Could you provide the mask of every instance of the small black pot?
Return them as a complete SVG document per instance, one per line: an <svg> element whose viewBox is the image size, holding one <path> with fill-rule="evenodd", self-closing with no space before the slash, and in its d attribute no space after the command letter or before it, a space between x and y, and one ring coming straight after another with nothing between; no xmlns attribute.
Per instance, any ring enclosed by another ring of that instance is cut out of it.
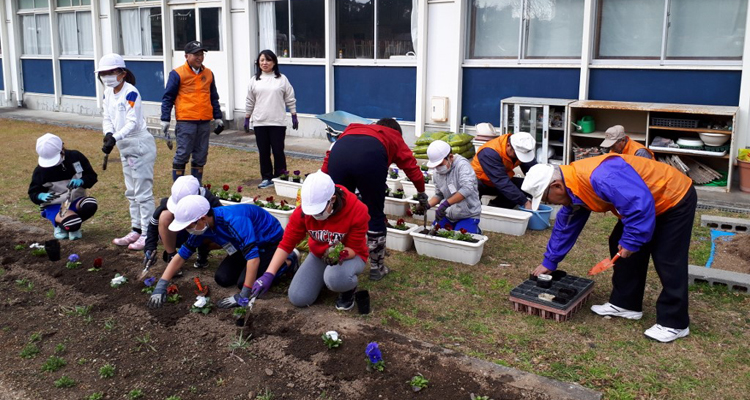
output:
<svg viewBox="0 0 750 400"><path fill-rule="evenodd" d="M572 288L560 288L558 291L558 296L566 298L571 299L577 295L578 291L579 290Z"/></svg>
<svg viewBox="0 0 750 400"><path fill-rule="evenodd" d="M536 286L540 288L547 289L551 287L552 285L552 280L550 276L548 275L542 274L537 277ZM547 277L549 278L544 278Z"/></svg>
<svg viewBox="0 0 750 400"><path fill-rule="evenodd" d="M61 257L60 256L60 244L57 239L53 239L45 242L45 250L47 254L50 261L59 261Z"/></svg>
<svg viewBox="0 0 750 400"><path fill-rule="evenodd" d="M565 271L561 270L555 270L550 273L551 276L553 281L559 281L566 276L567 276L567 273Z"/></svg>
<svg viewBox="0 0 750 400"><path fill-rule="evenodd" d="M359 314L369 314L371 310L370 307L370 298L368 290L363 290L355 293L355 298Z"/></svg>

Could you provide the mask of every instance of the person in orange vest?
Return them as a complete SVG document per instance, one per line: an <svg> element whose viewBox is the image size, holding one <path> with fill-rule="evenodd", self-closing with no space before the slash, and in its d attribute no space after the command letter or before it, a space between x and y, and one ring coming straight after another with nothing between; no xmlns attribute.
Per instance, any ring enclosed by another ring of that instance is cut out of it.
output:
<svg viewBox="0 0 750 400"><path fill-rule="evenodd" d="M531 204L526 193L520 188L523 182L523 178L515 177L514 167L520 166L524 174L536 163L535 158L536 141L529 133L519 132L515 134L503 135L489 141L479 148L471 164L477 176L480 200L483 195L497 196L488 205L505 208L513 208L517 206L529 208ZM478 124L477 130L486 129L494 133L494 128L489 124Z"/></svg>
<svg viewBox="0 0 750 400"><path fill-rule="evenodd" d="M647 337L662 342L668 342L689 335L688 294L688 253L697 201L697 196L690 178L669 165L635 156L610 154L589 158L560 166L540 164L531 168L526 176L522 189L532 195L532 208L536 210L541 201L565 206L558 212L542 263L533 270L533 275L546 274L555 269L574 245L591 212L613 212L620 220L609 237L610 255L620 254L620 258L615 263L612 280L613 288L608 302L602 305L593 305L590 310L599 315L637 320L642 317L642 305L649 260L651 257L663 288L656 305L657 313L656 324L644 332Z"/></svg>
<svg viewBox="0 0 750 400"><path fill-rule="evenodd" d="M624 127L620 125L615 125L615 126L608 128L605 134L605 139L599 146L603 148L608 148L610 153L633 155L650 159L655 160L655 155L650 149L628 137L625 132Z"/></svg>
<svg viewBox="0 0 750 400"><path fill-rule="evenodd" d="M172 176L174 181L185 174L185 168L192 155L191 168L191 174L200 182L202 181L203 169L207 161L211 121L213 120L216 126L214 133L218 135L224 128L217 89L212 71L203 65L204 53L207 49L198 41L191 41L184 47L186 63L170 72L161 104L161 125L164 135L168 136L172 109L174 105L176 120L175 134L177 142L177 149L174 156Z"/></svg>

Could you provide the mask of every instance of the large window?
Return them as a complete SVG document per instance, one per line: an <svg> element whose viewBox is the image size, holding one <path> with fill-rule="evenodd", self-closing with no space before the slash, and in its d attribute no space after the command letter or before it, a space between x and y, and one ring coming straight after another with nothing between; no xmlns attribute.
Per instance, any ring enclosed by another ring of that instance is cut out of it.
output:
<svg viewBox="0 0 750 400"><path fill-rule="evenodd" d="M93 45L93 38L91 12L88 11L84 12L67 12L58 14L58 26L60 41L60 55L83 55L90 56L94 54Z"/></svg>
<svg viewBox="0 0 750 400"><path fill-rule="evenodd" d="M471 0L469 14L468 59L507 59L512 60L535 59L580 59L581 50L584 6L584 0Z"/></svg>
<svg viewBox="0 0 750 400"><path fill-rule="evenodd" d="M51 38L49 14L24 14L19 16L21 22L23 55L51 55Z"/></svg>
<svg viewBox="0 0 750 400"><path fill-rule="evenodd" d="M120 20L120 38L124 56L159 56L163 55L162 33L162 16L160 7L147 7L142 8L124 8L119 10Z"/></svg>
<svg viewBox="0 0 750 400"><path fill-rule="evenodd" d="M258 2L259 44L260 49L270 49L280 57L311 58L325 58L325 0L283 0L281 1L272 1Z"/></svg>
<svg viewBox="0 0 750 400"><path fill-rule="evenodd" d="M173 17L174 43L175 50L181 51L188 42L195 40L200 40L209 51L221 51L221 37L220 33L221 21L220 8L199 8L197 9L189 9L173 10Z"/></svg>
<svg viewBox="0 0 750 400"><path fill-rule="evenodd" d="M40 8L45 8L46 10L49 6L49 0L18 0L18 9L20 10Z"/></svg>
<svg viewBox="0 0 750 400"><path fill-rule="evenodd" d="M747 0L727 0L715 1L693 0L599 0L597 6L598 34L596 44L596 59L680 60L741 60L744 41Z"/></svg>
<svg viewBox="0 0 750 400"><path fill-rule="evenodd" d="M342 58L371 59L391 59L413 54L415 50L417 41L417 0L336 0L336 35L337 57Z"/></svg>

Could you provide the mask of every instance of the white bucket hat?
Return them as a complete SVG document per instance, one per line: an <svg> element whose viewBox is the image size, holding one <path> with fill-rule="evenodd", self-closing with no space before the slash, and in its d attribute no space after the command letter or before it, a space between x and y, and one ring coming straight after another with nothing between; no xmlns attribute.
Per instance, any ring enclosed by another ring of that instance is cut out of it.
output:
<svg viewBox="0 0 750 400"><path fill-rule="evenodd" d="M426 164L428 168L434 168L440 164L449 155L451 151L451 146L447 142L440 140L434 140L428 147L427 151L428 161Z"/></svg>
<svg viewBox="0 0 750 400"><path fill-rule="evenodd" d="M550 164L537 164L532 166L526 174L520 190L532 195L532 210L537 210L541 201L542 196L547 189L554 172L554 166Z"/></svg>
<svg viewBox="0 0 750 400"><path fill-rule="evenodd" d="M535 157L536 140L528 132L518 132L510 136L510 141L513 148L519 161L523 163L531 162Z"/></svg>
<svg viewBox="0 0 750 400"><path fill-rule="evenodd" d="M304 180L301 190L301 204L302 210L305 214L310 216L319 214L324 211L335 191L335 185L331 177L320 170L310 175Z"/></svg>
<svg viewBox="0 0 750 400"><path fill-rule="evenodd" d="M37 139L36 146L36 151L38 154L38 162L39 166L46 168L54 166L60 162L62 149L63 149L63 142L59 137L51 133L47 133Z"/></svg>
<svg viewBox="0 0 750 400"><path fill-rule="evenodd" d="M188 226L207 214L210 209L210 205L208 201L205 197L198 195L189 195L180 200L174 213L174 219L168 228L171 231L178 232L184 229Z"/></svg>
<svg viewBox="0 0 750 400"><path fill-rule="evenodd" d="M174 214L177 208L177 204L186 196L199 194L200 184L196 177L189 175L185 175L176 179L171 188L171 195L167 201L167 209Z"/></svg>
<svg viewBox="0 0 750 400"><path fill-rule="evenodd" d="M118 54L112 53L103 56L100 60L97 68L95 72L97 73L105 71L109 71L117 69L125 69L126 65L123 58Z"/></svg>

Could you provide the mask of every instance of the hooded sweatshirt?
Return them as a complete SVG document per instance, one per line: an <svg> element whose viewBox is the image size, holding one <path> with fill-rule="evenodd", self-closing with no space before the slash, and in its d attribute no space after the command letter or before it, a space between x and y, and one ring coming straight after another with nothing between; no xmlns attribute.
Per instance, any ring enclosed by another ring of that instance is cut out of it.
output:
<svg viewBox="0 0 750 400"><path fill-rule="evenodd" d="M433 175L436 188L435 196L442 200L447 199L459 192L466 198L460 202L453 204L447 209L447 217L454 222L468 218L479 218L481 211L481 202L479 196L477 182L477 177L471 164L467 159L460 155L454 154L452 164L450 168L444 175L436 172Z"/></svg>

